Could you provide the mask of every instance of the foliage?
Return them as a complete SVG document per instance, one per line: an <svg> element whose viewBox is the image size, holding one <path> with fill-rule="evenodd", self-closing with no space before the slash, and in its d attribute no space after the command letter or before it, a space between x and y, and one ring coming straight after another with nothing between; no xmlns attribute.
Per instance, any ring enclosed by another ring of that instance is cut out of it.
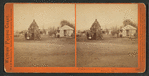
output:
<svg viewBox="0 0 149 76"><path fill-rule="evenodd" d="M105 31L108 35L109 33L109 31L106 27Z"/></svg>
<svg viewBox="0 0 149 76"><path fill-rule="evenodd" d="M76 25L72 24L66 20L62 20L60 24L61 24L61 27L65 25L67 25L75 29L75 26Z"/></svg>
<svg viewBox="0 0 149 76"><path fill-rule="evenodd" d="M130 19L127 19L123 21L124 26L129 25L130 25L137 28L137 24L132 22Z"/></svg>
<svg viewBox="0 0 149 76"><path fill-rule="evenodd" d="M44 29L43 28L42 33L46 34L46 30Z"/></svg>
<svg viewBox="0 0 149 76"><path fill-rule="evenodd" d="M53 27L49 27L48 29L48 33L51 37L53 34L56 35L57 29L58 28Z"/></svg>
<svg viewBox="0 0 149 76"><path fill-rule="evenodd" d="M118 36L119 32L119 28L116 26L114 26L110 29L112 29L111 33L113 37L116 33Z"/></svg>

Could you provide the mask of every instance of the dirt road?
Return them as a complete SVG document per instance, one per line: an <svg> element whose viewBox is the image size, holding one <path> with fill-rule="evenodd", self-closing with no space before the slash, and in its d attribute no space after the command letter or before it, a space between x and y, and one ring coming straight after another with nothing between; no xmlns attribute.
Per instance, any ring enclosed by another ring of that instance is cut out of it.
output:
<svg viewBox="0 0 149 76"><path fill-rule="evenodd" d="M137 67L138 65L138 46L136 41L132 41L126 38L120 39L122 38L110 38L103 36L106 38L103 40L97 40L82 42L77 42L77 66L80 67Z"/></svg>
<svg viewBox="0 0 149 76"><path fill-rule="evenodd" d="M73 44L66 44L50 43L43 43L42 41L42 43L39 41L35 41L37 42L14 42L14 66L17 67L74 67L75 65L75 45Z"/></svg>

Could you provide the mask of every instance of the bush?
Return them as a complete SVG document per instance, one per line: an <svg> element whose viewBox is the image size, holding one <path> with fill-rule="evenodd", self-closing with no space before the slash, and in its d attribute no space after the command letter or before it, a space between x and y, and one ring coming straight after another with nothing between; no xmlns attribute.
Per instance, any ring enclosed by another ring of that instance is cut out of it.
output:
<svg viewBox="0 0 149 76"><path fill-rule="evenodd" d="M117 27L117 26L113 27L112 26L112 30L111 33L113 37L116 33L118 38L119 30Z"/></svg>
<svg viewBox="0 0 149 76"><path fill-rule="evenodd" d="M75 38L75 33L72 33L71 37Z"/></svg>
<svg viewBox="0 0 149 76"><path fill-rule="evenodd" d="M111 31L112 36L113 36L118 33L116 32L118 31L113 31L115 30Z"/></svg>
<svg viewBox="0 0 149 76"><path fill-rule="evenodd" d="M57 29L54 27L49 27L48 30L49 30L48 33L51 37L54 33L56 36Z"/></svg>

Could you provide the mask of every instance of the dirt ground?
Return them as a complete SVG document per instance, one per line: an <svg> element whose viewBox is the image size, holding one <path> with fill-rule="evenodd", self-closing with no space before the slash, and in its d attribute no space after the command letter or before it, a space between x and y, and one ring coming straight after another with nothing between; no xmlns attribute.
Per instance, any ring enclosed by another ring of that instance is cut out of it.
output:
<svg viewBox="0 0 149 76"><path fill-rule="evenodd" d="M117 38L113 37L110 35L102 35L104 36L104 40L86 40L86 38L85 36L77 38L77 67L137 67L138 65L138 40L136 39L131 40L127 38Z"/></svg>
<svg viewBox="0 0 149 76"><path fill-rule="evenodd" d="M73 38L54 38L44 35L46 36L42 36L42 40L25 40L23 36L19 37L14 37L14 66L17 67L74 67L75 65L75 39Z"/></svg>
<svg viewBox="0 0 149 76"><path fill-rule="evenodd" d="M75 42L74 38L54 38L44 35L46 36L42 36L42 40L25 40L23 36L19 37L14 37L14 66L17 67L74 67L75 65ZM109 35L104 35L104 40L87 40L85 36L79 37L77 37L77 67L137 67L138 65L138 43L137 39L131 40L127 38L116 38Z"/></svg>

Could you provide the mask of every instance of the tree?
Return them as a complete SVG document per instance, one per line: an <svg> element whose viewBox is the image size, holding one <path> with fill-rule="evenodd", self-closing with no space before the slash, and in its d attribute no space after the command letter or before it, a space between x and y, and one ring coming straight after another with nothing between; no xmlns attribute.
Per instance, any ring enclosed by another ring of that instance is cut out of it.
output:
<svg viewBox="0 0 149 76"><path fill-rule="evenodd" d="M42 33L45 34L46 34L46 29L45 31L44 26L43 24Z"/></svg>
<svg viewBox="0 0 149 76"><path fill-rule="evenodd" d="M127 19L123 21L124 26L129 25L130 25L137 28L137 27L136 23L134 23L129 19Z"/></svg>
<svg viewBox="0 0 149 76"><path fill-rule="evenodd" d="M112 29L111 33L113 37L115 34L117 34L117 38L119 33L119 28L116 26L114 26L110 29Z"/></svg>
<svg viewBox="0 0 149 76"><path fill-rule="evenodd" d="M75 26L76 25L72 24L66 20L63 20L60 22L61 26L61 27L65 25L67 25L73 28L75 28Z"/></svg>
<svg viewBox="0 0 149 76"><path fill-rule="evenodd" d="M58 28L53 27L49 27L48 30L49 30L48 33L51 37L53 34L56 35L57 29Z"/></svg>
<svg viewBox="0 0 149 76"><path fill-rule="evenodd" d="M109 31L106 27L105 31L108 35L109 33Z"/></svg>
<svg viewBox="0 0 149 76"><path fill-rule="evenodd" d="M61 24L61 26L67 25L71 25L70 24L68 21L64 20L62 20L60 24Z"/></svg>

